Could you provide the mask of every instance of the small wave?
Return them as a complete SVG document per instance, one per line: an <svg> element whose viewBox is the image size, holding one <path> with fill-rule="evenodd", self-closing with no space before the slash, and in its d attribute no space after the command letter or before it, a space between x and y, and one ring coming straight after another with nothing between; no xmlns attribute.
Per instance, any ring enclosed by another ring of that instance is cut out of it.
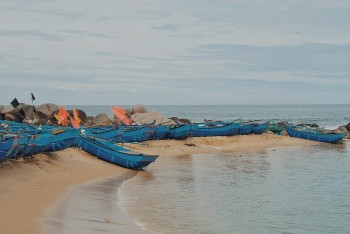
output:
<svg viewBox="0 0 350 234"><path fill-rule="evenodd" d="M138 177L140 172L133 177L127 180L124 180L117 190L117 192L116 203L119 210L126 216L132 220L133 220L134 224L138 227L143 231L150 233L155 233L145 227L148 225L144 222L142 222L128 212L128 208L130 197L128 194L127 190L136 183L137 177Z"/></svg>

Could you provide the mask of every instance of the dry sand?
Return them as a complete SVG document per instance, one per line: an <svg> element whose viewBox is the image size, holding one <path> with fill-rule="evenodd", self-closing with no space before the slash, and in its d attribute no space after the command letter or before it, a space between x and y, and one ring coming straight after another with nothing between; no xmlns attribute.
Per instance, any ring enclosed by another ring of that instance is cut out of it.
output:
<svg viewBox="0 0 350 234"><path fill-rule="evenodd" d="M320 142L309 141L297 138L293 138L286 136L279 136L267 133L260 135L248 135L232 136L228 137L224 136L220 137L200 137L188 138L182 141L176 140L149 141L142 144L123 144L128 148L139 152L151 154L157 154L162 157L167 156L172 156L190 154L215 153L216 152L230 152L253 151L260 151L272 147L299 146L308 146L318 144Z"/></svg>
<svg viewBox="0 0 350 234"><path fill-rule="evenodd" d="M45 209L55 202L58 198L62 196L69 186L112 176L114 177L123 176L128 173L138 173L100 160L78 149L71 148L58 152L53 156L49 156L42 154L36 156L32 159L17 161L12 160L2 162L0 170L0 233L38 233L40 230L38 220L44 213ZM295 146L307 146L319 143L295 138L286 137L269 134L257 135L222 137L190 138L181 141L173 140L151 141L140 144L126 144L124 145L136 151L152 154L157 154L163 157L190 154L235 151L259 151L272 147Z"/></svg>

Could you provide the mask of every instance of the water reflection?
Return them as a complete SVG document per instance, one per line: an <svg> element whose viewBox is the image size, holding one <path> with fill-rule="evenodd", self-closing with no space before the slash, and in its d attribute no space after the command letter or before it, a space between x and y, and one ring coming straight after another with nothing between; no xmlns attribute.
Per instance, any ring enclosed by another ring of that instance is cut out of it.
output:
<svg viewBox="0 0 350 234"><path fill-rule="evenodd" d="M116 201L116 196L118 188L124 180L132 178L136 173L133 172L122 177L107 179L96 182L86 184L72 187L67 195L59 201L48 211L48 215L41 221L44 225L43 233L51 233L55 234L70 233L114 233L118 232L129 233L144 233L133 222L133 220L123 215L118 208Z"/></svg>
<svg viewBox="0 0 350 234"><path fill-rule="evenodd" d="M350 163L349 146L345 144L334 145L322 144L304 148L294 147L279 149L271 149L265 152L253 153L233 153L194 155L166 158L149 168L153 179L144 187L138 185L144 183L144 179L140 178L141 174L133 178L129 193L125 194L129 198L127 208L128 212L146 227L159 233L230 233L234 232L245 233L279 233L283 232L294 233L308 232L312 233L342 231L348 230L346 225L350 220L348 209L350 205L350 185ZM138 196L142 194L142 199Z"/></svg>

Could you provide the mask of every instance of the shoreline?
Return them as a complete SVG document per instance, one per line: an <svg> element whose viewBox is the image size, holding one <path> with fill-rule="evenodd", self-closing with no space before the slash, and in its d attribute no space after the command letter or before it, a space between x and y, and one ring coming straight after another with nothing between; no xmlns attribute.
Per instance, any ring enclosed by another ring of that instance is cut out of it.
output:
<svg viewBox="0 0 350 234"><path fill-rule="evenodd" d="M44 215L45 210L66 193L70 186L100 179L111 177L121 176L130 173L137 173L126 169L110 164L90 155L83 151L75 148L69 148L62 151L57 152L52 156L41 154L36 155L33 159L27 159L19 161L14 160L6 161L1 164L0 173L1 180L0 187L0 207L3 212L0 221L1 231L5 233L39 233L41 228L37 220Z"/></svg>
<svg viewBox="0 0 350 234"><path fill-rule="evenodd" d="M37 221L46 215L46 211L68 192L73 185L81 184L111 177L116 178L121 178L128 175L135 175L139 172L120 167L103 161L87 153L76 148L70 148L56 153L52 156L48 156L43 154L36 155L33 159L27 159L20 162L16 161L6 161L1 164L0 173L1 180L0 187L0 206L4 212L0 222L1 228L4 233L39 233L43 226ZM124 146L133 150L144 153L157 154L161 157L173 157L171 156L205 153L259 151L273 147L298 146L309 146L321 143L301 139L275 135L271 134L263 134L261 135L231 136L229 137L203 137L189 138L185 140L172 140L150 141L137 144L125 143Z"/></svg>

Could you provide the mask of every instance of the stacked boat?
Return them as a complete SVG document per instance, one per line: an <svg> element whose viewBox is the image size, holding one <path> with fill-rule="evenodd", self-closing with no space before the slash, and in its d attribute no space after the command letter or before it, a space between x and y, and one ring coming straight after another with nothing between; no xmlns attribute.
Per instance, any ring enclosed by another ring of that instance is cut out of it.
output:
<svg viewBox="0 0 350 234"><path fill-rule="evenodd" d="M45 153L62 150L72 146L79 135L79 129L51 126L37 126L11 122L7 121L1 121L0 136L0 159L8 158L11 159L21 157L29 157L39 153Z"/></svg>
<svg viewBox="0 0 350 234"><path fill-rule="evenodd" d="M116 130L109 127L101 127L99 132L97 128L89 132L89 130L79 128L48 126L35 126L5 121L1 121L0 136L0 160L7 159L13 159L21 157L31 157L34 155L41 153L47 153L62 150L69 147L76 146L96 156L101 159L120 166L132 169L141 169L146 167L157 159L157 155L147 155L131 151L121 146L116 145L113 141L104 139L97 136L101 132L106 134ZM136 133L133 137L132 140L138 140ZM93 131L97 134L92 133Z"/></svg>
<svg viewBox="0 0 350 234"><path fill-rule="evenodd" d="M117 126L113 125L75 128L71 127L45 126L37 126L6 121L0 121L0 160L7 159L12 159L20 157L30 157L36 154L53 152L62 150L69 147L76 146L106 161L131 169L141 169L146 167L157 159L158 155L148 155L132 151L117 144L127 142L140 142L150 140L173 139L181 140L190 137L227 136L237 135L260 134L271 128L271 123L265 123L234 121L229 122L219 121L208 121L200 123L184 124L178 124L174 126L164 125L145 124L141 125L125 125ZM333 143L339 142L345 135L345 133L325 133L311 129L305 130L292 125L286 125L285 129L290 136L322 142Z"/></svg>

